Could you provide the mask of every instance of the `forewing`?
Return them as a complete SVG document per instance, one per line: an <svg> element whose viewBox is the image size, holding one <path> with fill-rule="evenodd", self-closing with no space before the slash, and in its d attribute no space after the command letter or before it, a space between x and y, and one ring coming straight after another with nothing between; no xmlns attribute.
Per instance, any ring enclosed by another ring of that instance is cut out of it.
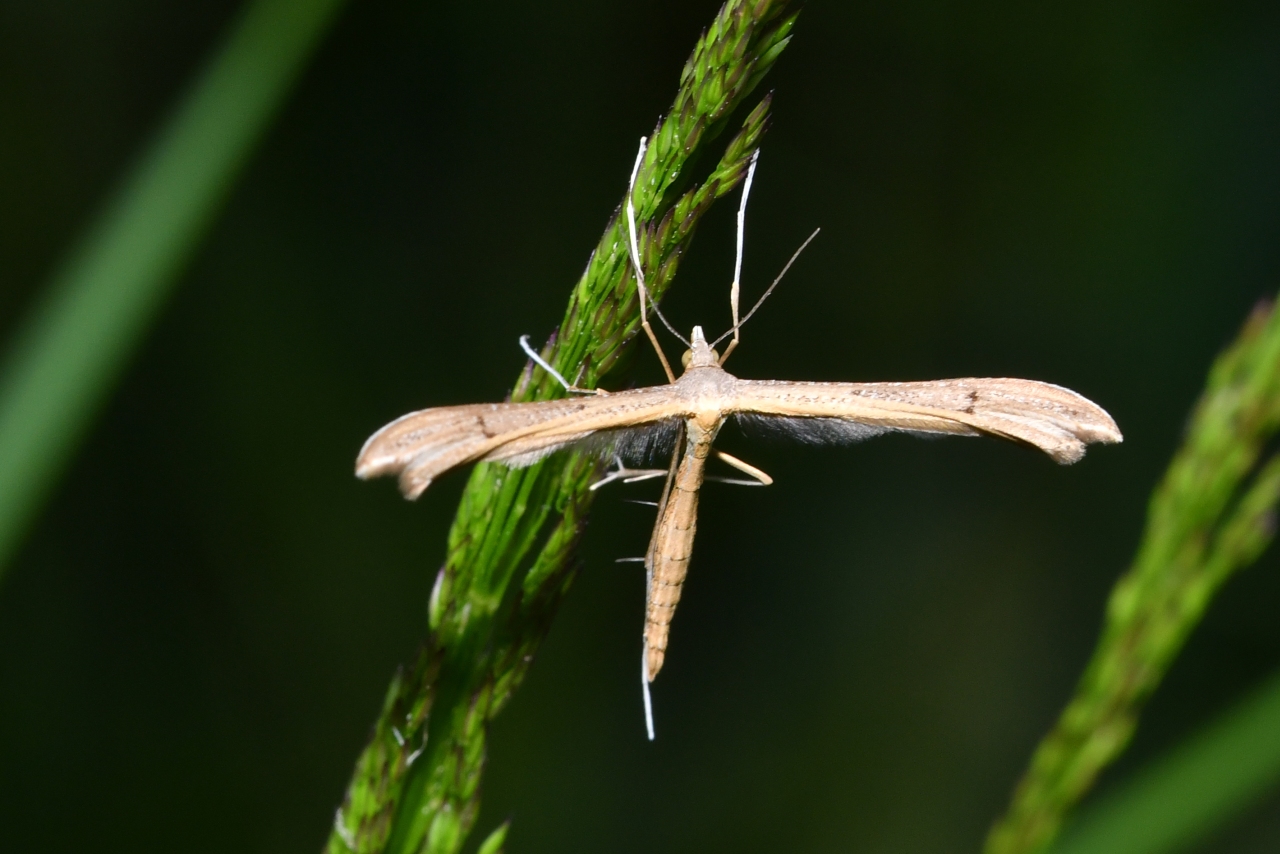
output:
<svg viewBox="0 0 1280 854"><path fill-rule="evenodd" d="M1036 381L1004 378L967 378L924 382L890 383L814 383L737 380L735 409L741 416L766 422L777 420L782 429L808 441L850 441L889 431L933 434L994 435L1034 445L1062 464L1077 462L1091 442L1116 443L1123 439L1115 423L1103 409L1070 389Z"/></svg>
<svg viewBox="0 0 1280 854"><path fill-rule="evenodd" d="M464 405L429 409L407 414L386 425L370 437L357 457L356 475L363 479L398 473L402 493L411 500L421 494L439 474L455 466L478 460L498 460L513 465L527 465L554 451L574 443L595 438L606 431L640 430L649 425L660 430L664 421L681 416L666 387L661 386L614 393L535 402Z"/></svg>

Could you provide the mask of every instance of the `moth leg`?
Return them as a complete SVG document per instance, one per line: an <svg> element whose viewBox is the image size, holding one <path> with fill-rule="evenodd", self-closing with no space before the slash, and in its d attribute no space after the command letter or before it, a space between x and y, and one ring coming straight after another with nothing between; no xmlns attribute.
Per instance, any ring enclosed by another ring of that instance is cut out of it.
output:
<svg viewBox="0 0 1280 854"><path fill-rule="evenodd" d="M640 306L640 316L641 326L655 349L669 382L674 383L676 378L656 336L648 320L650 301L645 283L636 234L636 223L633 199L636 178L646 152L647 139L642 137L637 155L630 178L625 205L627 222L628 247L635 275ZM655 301L652 306L664 323L667 323Z"/></svg>
<svg viewBox="0 0 1280 854"><path fill-rule="evenodd" d="M759 148L752 155L745 180L737 217L737 235L734 274L730 296L732 319L732 339L718 361L722 365L740 342L740 330L741 324L739 312L740 281L744 246L745 212L759 155Z"/></svg>
<svg viewBox="0 0 1280 854"><path fill-rule="evenodd" d="M571 384L535 351L531 348L528 335L522 335L519 341L521 347L528 357L558 381L568 393L591 394L603 396L608 394L607 390L582 388Z"/></svg>
<svg viewBox="0 0 1280 854"><path fill-rule="evenodd" d="M648 667L648 646L645 642L642 652L642 691L644 712L647 736L649 741L655 741L655 736L653 710L649 684L651 680Z"/></svg>
<svg viewBox="0 0 1280 854"><path fill-rule="evenodd" d="M754 479L749 481L738 479L713 478L709 477L706 479L741 485L771 485L774 481L767 473L731 455L721 451L714 451L715 455L724 462Z"/></svg>
<svg viewBox="0 0 1280 854"><path fill-rule="evenodd" d="M615 457L615 469L609 472L602 478L591 485L588 490L593 491L607 484L617 481L625 483L632 483L668 475L668 469L630 469L623 464L620 459Z"/></svg>

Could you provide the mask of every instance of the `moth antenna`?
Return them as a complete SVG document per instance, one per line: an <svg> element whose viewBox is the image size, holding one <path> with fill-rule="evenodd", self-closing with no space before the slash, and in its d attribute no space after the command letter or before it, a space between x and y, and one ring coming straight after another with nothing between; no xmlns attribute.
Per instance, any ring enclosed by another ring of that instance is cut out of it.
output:
<svg viewBox="0 0 1280 854"><path fill-rule="evenodd" d="M781 271L748 313L743 317L738 326L744 325L758 310L764 302L771 294L801 254L820 232L820 227L809 236L793 254ZM734 333L736 329L731 329L713 341L711 345L713 347L729 335ZM726 352L726 355L732 349L732 345ZM722 356L721 363L725 360Z"/></svg>
<svg viewBox="0 0 1280 854"><path fill-rule="evenodd" d="M691 346L689 340L682 335L668 320L662 312L658 303L647 296L648 292L643 280L643 274L639 259L638 246L636 234L637 231L633 204L629 194L627 206L629 237L629 250L634 267L637 272L638 290L648 300L648 305L659 318L671 334L687 346Z"/></svg>
<svg viewBox="0 0 1280 854"><path fill-rule="evenodd" d="M642 137L637 155L630 178L625 207L628 231L628 243L632 264L635 272L640 306L641 325L658 355L669 382L674 383L676 378L648 320L649 299L639 255L633 199L635 183L639 169L647 149L647 138ZM687 346L691 346L669 323L656 304L652 303L655 312L670 331Z"/></svg>
<svg viewBox="0 0 1280 854"><path fill-rule="evenodd" d="M637 272L638 290L647 297L648 292L643 280L643 275L639 259L634 208L629 195L627 208L629 233L629 248L633 263ZM658 303L648 297L648 305L672 335L687 347L691 346L689 339L685 338L663 314Z"/></svg>
<svg viewBox="0 0 1280 854"><path fill-rule="evenodd" d="M650 304L655 315L659 317L665 328L687 348L692 346L690 340L681 334L678 330L665 316L661 311L659 304L651 300Z"/></svg>
<svg viewBox="0 0 1280 854"><path fill-rule="evenodd" d="M758 147L752 154L744 184L737 217L737 232L734 274L730 297L731 304L733 340L720 358L720 364L724 363L740 341L739 303L740 291L740 280L744 251L745 213L760 151Z"/></svg>

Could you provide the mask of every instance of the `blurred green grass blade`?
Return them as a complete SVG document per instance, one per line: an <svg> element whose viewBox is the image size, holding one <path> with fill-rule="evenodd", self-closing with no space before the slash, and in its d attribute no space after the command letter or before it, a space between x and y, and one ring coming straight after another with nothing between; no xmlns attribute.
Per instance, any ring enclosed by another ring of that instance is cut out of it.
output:
<svg viewBox="0 0 1280 854"><path fill-rule="evenodd" d="M1173 854L1188 851L1263 797L1280 782L1280 675L1276 675L1245 701L1096 804L1086 810L1065 830L1061 842L1051 849L1052 854Z"/></svg>
<svg viewBox="0 0 1280 854"><path fill-rule="evenodd" d="M507 821L494 830L480 845L477 850L477 854L503 854L506 836L511 822Z"/></svg>
<svg viewBox="0 0 1280 854"><path fill-rule="evenodd" d="M205 233L243 165L342 4L342 0L256 0L250 3L121 185L36 298L17 331L0 368L0 576L87 429L155 317L184 264Z"/></svg>
<svg viewBox="0 0 1280 854"><path fill-rule="evenodd" d="M1102 635L1069 703L1036 750L1006 812L989 833L984 854L1034 854L1048 849L1069 814L1105 769L1123 753L1137 727L1144 704L1155 691L1223 584L1257 559L1276 537L1276 508L1280 501L1280 455L1261 460L1280 430L1280 312L1270 303L1258 306L1234 341L1215 361L1182 443L1149 503L1145 529L1134 562L1111 591Z"/></svg>

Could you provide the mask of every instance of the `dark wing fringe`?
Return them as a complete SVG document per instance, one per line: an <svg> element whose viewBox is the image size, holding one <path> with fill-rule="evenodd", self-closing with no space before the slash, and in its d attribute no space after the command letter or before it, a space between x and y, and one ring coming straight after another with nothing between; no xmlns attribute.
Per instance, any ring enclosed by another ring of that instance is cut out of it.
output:
<svg viewBox="0 0 1280 854"><path fill-rule="evenodd" d="M669 459L677 443L682 422L678 417L641 426L597 433L582 443L586 449L595 451L604 456L617 456L627 463L641 465L660 460L665 464Z"/></svg>
<svg viewBox="0 0 1280 854"><path fill-rule="evenodd" d="M827 417L794 417L765 415L753 413L738 413L733 417L747 435L789 439L812 445L849 444L858 442L889 432L893 432L895 428Z"/></svg>
<svg viewBox="0 0 1280 854"><path fill-rule="evenodd" d="M535 463L558 451L577 451L609 459L617 457L630 464L645 464L655 460L668 458L674 448L681 423L679 419L670 419L637 427L600 431L578 438L528 452L509 456L492 456L493 460L514 468L523 468Z"/></svg>

